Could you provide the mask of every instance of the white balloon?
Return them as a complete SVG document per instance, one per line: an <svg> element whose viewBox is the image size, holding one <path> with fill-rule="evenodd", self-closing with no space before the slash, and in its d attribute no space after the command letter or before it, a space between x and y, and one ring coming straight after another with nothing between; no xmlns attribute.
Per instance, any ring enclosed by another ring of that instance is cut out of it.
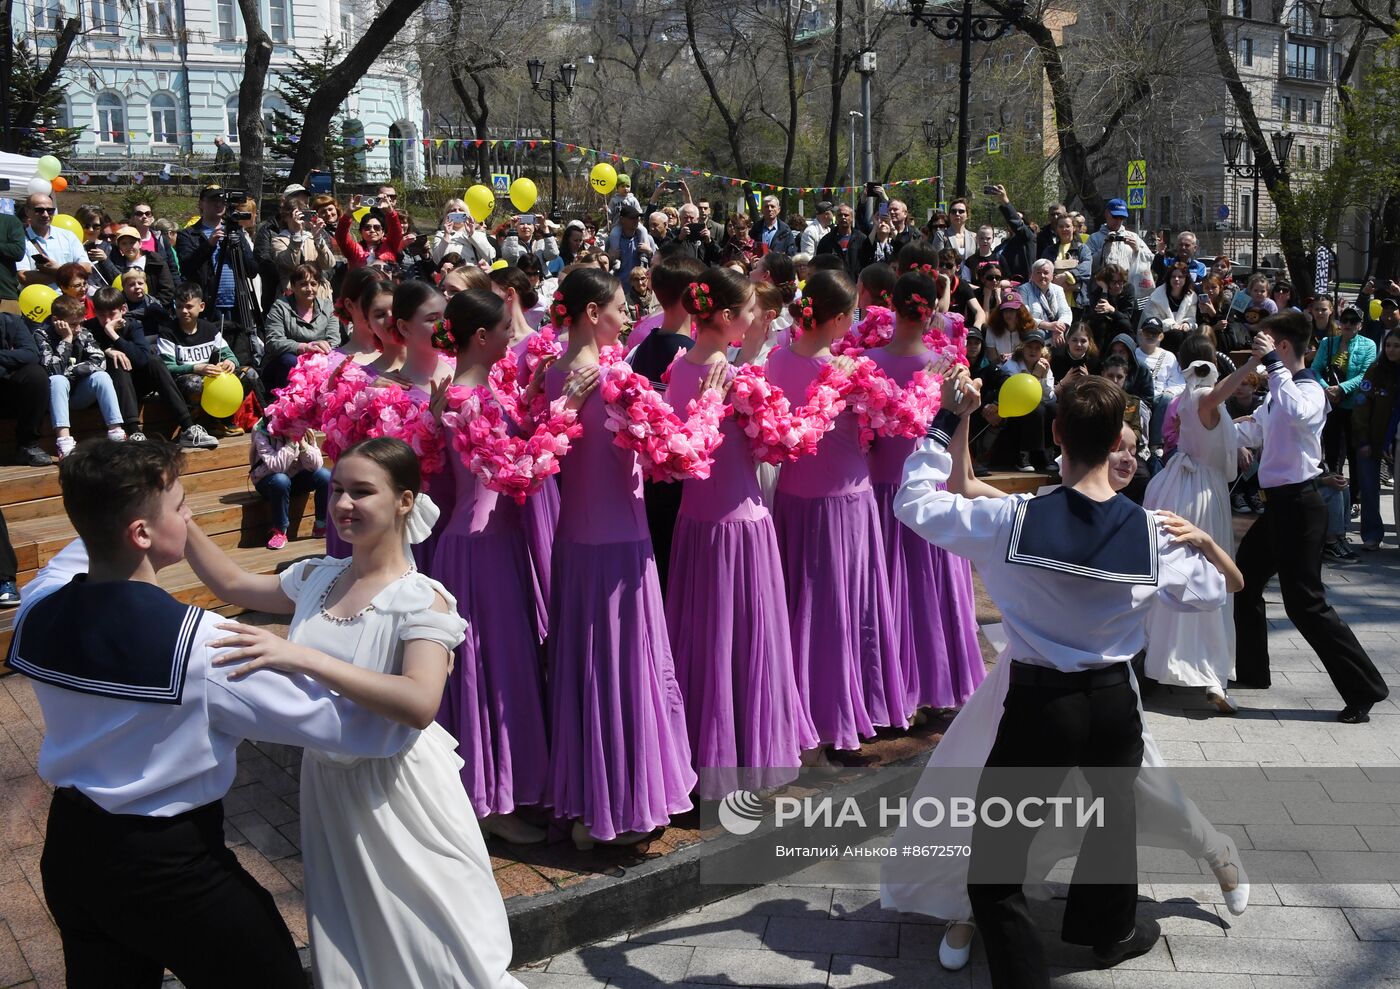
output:
<svg viewBox="0 0 1400 989"><path fill-rule="evenodd" d="M52 185L50 181L36 175L29 183L27 189L29 195L52 195Z"/></svg>

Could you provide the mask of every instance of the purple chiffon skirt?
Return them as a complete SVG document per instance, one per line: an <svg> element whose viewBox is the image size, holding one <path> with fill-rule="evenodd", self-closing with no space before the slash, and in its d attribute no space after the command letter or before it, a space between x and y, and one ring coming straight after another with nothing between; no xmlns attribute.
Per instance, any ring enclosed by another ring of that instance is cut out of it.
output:
<svg viewBox="0 0 1400 989"><path fill-rule="evenodd" d="M674 529L666 609L677 678L684 696L690 747L699 778L698 794L716 800L737 789L760 790L783 785L796 777L802 751L818 746L817 734L797 689L779 553L771 519L707 523L680 515Z"/></svg>
<svg viewBox="0 0 1400 989"><path fill-rule="evenodd" d="M898 657L879 516L871 490L820 498L805 498L778 490L775 501L774 520L786 581L792 643L799 690L804 698L821 742L845 750L859 749L861 736L873 736L877 727L908 727L908 714L903 668Z"/></svg>
<svg viewBox="0 0 1400 989"><path fill-rule="evenodd" d="M960 707L986 676L977 636L976 615L970 563L928 542L896 519L892 507L897 485L877 484L873 489L881 520L897 641L905 677L908 709Z"/></svg>
<svg viewBox="0 0 1400 989"><path fill-rule="evenodd" d="M536 492L527 498L522 511L533 576L534 605L538 639L542 642L547 638L551 564L554 533L557 526L560 507L559 491L554 478L549 476Z"/></svg>
<svg viewBox="0 0 1400 989"><path fill-rule="evenodd" d="M524 531L508 528L499 532L475 535L444 532L438 539L432 574L455 596L459 612L468 624L465 641L457 648L437 720L458 741L463 785L478 817L512 812L516 807L543 804L548 772L548 750L541 650L536 637L531 606L532 578Z"/></svg>
<svg viewBox="0 0 1400 989"><path fill-rule="evenodd" d="M651 541L585 545L556 538L552 563L548 680L551 751L547 802L561 818L580 819L595 838L606 841L624 832L644 832L667 824L672 815L691 809L690 793L696 784L686 733L684 701L675 677Z"/></svg>

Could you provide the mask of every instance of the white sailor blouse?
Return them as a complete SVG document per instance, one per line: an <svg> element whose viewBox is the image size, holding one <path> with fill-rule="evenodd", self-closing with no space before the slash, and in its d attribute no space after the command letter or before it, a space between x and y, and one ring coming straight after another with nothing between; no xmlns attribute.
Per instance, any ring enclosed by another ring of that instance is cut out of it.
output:
<svg viewBox="0 0 1400 989"><path fill-rule="evenodd" d="M1046 495L972 499L944 490L953 463L947 447L959 420L946 410L932 422L928 434L907 460L893 510L901 522L934 544L975 564L989 593L1002 612L1009 648L1003 658L1073 672L1129 661L1146 643L1146 617L1154 605L1182 611L1210 611L1226 604L1225 578L1197 549L1173 541L1153 515L1121 495L1099 503L1063 486Z"/></svg>
<svg viewBox="0 0 1400 989"><path fill-rule="evenodd" d="M1326 421L1328 408L1325 388L1319 375L1308 368L1291 374L1276 353L1271 353L1262 360L1268 370L1268 395L1252 416L1236 421L1241 444L1261 449L1258 476L1261 487L1267 488L1299 483L1318 477L1322 472L1322 431Z"/></svg>

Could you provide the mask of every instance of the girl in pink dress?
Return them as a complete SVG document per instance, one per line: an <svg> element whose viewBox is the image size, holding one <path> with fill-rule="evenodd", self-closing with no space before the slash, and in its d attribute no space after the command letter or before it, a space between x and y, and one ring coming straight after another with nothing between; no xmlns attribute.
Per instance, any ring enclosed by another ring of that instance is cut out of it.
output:
<svg viewBox="0 0 1400 989"><path fill-rule="evenodd" d="M960 707L986 675L978 642L970 563L931 544L898 521L893 514L893 497L901 482L904 463L918 440L881 436L875 440L868 454L875 498L880 514L896 629L908 693L907 709ZM900 277L893 290L894 337L887 345L864 352L900 389L908 386L915 373L926 369L935 357L925 342L925 332L935 312L938 295L936 283L923 273L911 272ZM964 331L961 316L942 315L943 330L960 336Z"/></svg>
<svg viewBox="0 0 1400 989"><path fill-rule="evenodd" d="M908 726L906 688L898 652L879 515L872 490L869 466L860 442L857 412L847 408L820 442L815 454L782 466L773 515L786 579L791 635L799 687L823 745L848 750L859 749L861 736L872 737L879 726ZM803 299L794 304L794 342L771 353L766 366L767 377L796 402L833 359L829 346L849 331L856 295L855 286L844 272L827 270L814 273L805 286Z"/></svg>
<svg viewBox="0 0 1400 989"><path fill-rule="evenodd" d="M457 293L447 306L439 344L456 351L456 376L446 395L442 419L448 445L447 461L455 476L456 503L436 549L432 571L453 596L468 630L457 650L437 719L460 743L461 778L483 830L514 844L544 841L545 833L519 819L516 808L543 804L548 776L548 749L542 657L533 620L534 584L521 504L557 466L557 456L568 447L568 428L597 381L596 367L577 372L569 399L559 403L558 415L530 418L529 407L540 391L536 387L522 396L497 394L490 385L491 368L505 355L510 333L509 310L497 296L479 289Z"/></svg>
<svg viewBox="0 0 1400 989"><path fill-rule="evenodd" d="M616 345L629 311L619 282L600 268L580 268L567 275L551 307L551 317L569 333L569 349L546 371L546 392L552 400L564 395L570 373L606 362L604 382L581 408L582 434L561 467L562 506L554 547L548 655L551 746L548 803L560 818L574 819L573 838L582 849L597 841L636 841L692 806L689 795L696 782L686 735L684 699L676 681L654 558L642 502L642 471L638 454L616 442L608 421L617 411L614 373L627 378L631 369L615 363Z"/></svg>
<svg viewBox="0 0 1400 989"><path fill-rule="evenodd" d="M537 294L527 275L516 266L493 270L489 275L493 292L504 300L512 329L509 353L514 360L517 379L521 387L529 386L540 362L552 359L546 354L557 354L559 350L550 328L532 329L526 319L526 312L534 308L538 301ZM558 523L560 505L558 487L554 478L550 475L527 498L523 513L532 566L538 639L543 642L547 636L551 562L554 533Z"/></svg>
<svg viewBox="0 0 1400 989"><path fill-rule="evenodd" d="M403 342L404 356L402 363L396 370L380 369L379 377L384 384L396 384L405 389L412 400L420 405L429 403L434 393L446 387L453 377L454 369L435 347L434 338L445 309L446 300L430 282L415 280L403 282L395 288L392 309L393 322L392 335ZM420 571L431 576L437 541L448 523L454 499L453 471L445 469L433 473L425 472L423 491L439 507L441 514L430 537L413 547L413 555Z"/></svg>
<svg viewBox="0 0 1400 989"><path fill-rule="evenodd" d="M685 480L673 540L666 609L678 679L685 698L690 745L702 797L716 800L737 789L758 790L782 785L795 777L802 752L818 747L816 732L797 690L781 564L771 516L762 501L752 448L739 422L732 415L722 423L723 440L708 478ZM722 268L710 268L685 292L685 309L695 317L696 345L670 366L666 403L680 410L700 395L702 384L714 366L725 366L725 346L743 337L756 316L756 293L744 277Z"/></svg>

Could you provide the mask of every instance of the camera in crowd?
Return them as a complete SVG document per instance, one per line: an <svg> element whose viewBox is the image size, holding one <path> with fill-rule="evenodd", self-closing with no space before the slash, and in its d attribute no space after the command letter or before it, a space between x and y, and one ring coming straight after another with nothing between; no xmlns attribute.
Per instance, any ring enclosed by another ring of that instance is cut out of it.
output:
<svg viewBox="0 0 1400 989"><path fill-rule="evenodd" d="M225 220L233 222L241 222L253 219L253 212L243 209L238 209L234 207L242 206L251 201L253 197L247 190L235 189L225 190L222 194L226 207Z"/></svg>

